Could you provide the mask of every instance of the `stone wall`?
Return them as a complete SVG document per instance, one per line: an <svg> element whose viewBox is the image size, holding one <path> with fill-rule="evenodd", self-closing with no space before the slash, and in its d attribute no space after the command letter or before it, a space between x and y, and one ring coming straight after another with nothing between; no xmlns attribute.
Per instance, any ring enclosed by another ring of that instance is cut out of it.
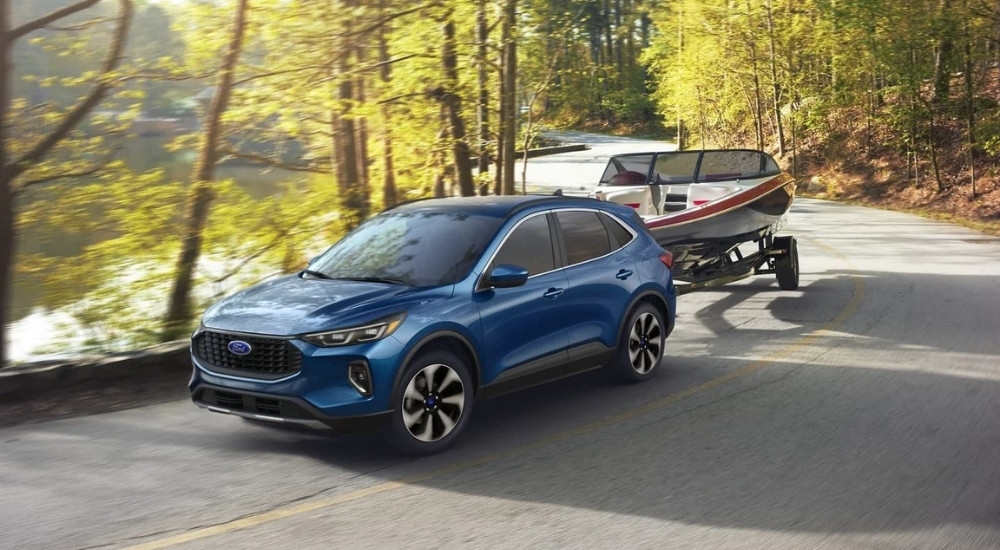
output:
<svg viewBox="0 0 1000 550"><path fill-rule="evenodd" d="M18 365L0 370L0 401L15 401L77 386L129 382L140 382L145 379L162 379L165 375L183 378L190 374L192 368L189 351L189 340L181 340L162 344L138 351L105 355L83 357L67 361L51 361Z"/></svg>

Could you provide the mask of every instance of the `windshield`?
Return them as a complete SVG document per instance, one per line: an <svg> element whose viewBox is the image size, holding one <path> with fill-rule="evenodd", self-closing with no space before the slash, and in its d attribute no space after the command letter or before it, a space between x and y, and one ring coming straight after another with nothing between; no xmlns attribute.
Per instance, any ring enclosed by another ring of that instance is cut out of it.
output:
<svg viewBox="0 0 1000 550"><path fill-rule="evenodd" d="M710 182L715 181L745 179L776 175L780 173L780 169L772 157L763 152L752 150L720 150L716 151L708 151L703 154L699 170L698 181Z"/></svg>
<svg viewBox="0 0 1000 550"><path fill-rule="evenodd" d="M434 286L455 283L467 275L502 223L503 219L456 212L424 211L387 212L367 221L343 238L310 264L308 271L334 279L379 280L415 286Z"/></svg>
<svg viewBox="0 0 1000 550"><path fill-rule="evenodd" d="M650 165L653 159L653 154L634 154L632 155L621 155L612 158L606 167L600 181L600 185L623 186L645 184Z"/></svg>

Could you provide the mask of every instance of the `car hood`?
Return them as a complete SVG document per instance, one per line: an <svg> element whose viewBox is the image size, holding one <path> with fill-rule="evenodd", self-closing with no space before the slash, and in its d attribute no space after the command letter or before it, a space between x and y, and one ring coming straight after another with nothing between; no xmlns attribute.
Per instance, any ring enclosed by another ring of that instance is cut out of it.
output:
<svg viewBox="0 0 1000 550"><path fill-rule="evenodd" d="M344 323L365 322L372 320L354 318L369 310L392 306L390 298L419 291L412 287L383 283L340 280L306 279L293 275L259 284L226 298L212 306L204 313L202 324L207 328L228 331L287 336L344 327Z"/></svg>

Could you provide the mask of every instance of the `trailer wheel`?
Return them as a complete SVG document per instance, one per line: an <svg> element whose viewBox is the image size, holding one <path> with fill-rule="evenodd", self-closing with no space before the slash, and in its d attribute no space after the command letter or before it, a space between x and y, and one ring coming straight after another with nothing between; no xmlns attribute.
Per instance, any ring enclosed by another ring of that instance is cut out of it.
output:
<svg viewBox="0 0 1000 550"><path fill-rule="evenodd" d="M786 237L776 237L773 244L774 248L784 249L785 253L775 259L774 264L774 268L779 287L783 290L794 290L798 288L799 284L799 265L796 239L790 235Z"/></svg>

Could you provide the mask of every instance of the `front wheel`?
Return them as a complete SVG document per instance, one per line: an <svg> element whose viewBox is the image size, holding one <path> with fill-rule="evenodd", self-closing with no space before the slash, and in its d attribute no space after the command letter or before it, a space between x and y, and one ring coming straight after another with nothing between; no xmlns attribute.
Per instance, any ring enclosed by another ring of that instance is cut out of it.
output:
<svg viewBox="0 0 1000 550"><path fill-rule="evenodd" d="M393 417L388 435L390 444L406 454L424 455L439 452L451 445L465 426L472 410L473 388L467 364L453 353L445 350L435 350L420 355L407 366L396 392Z"/></svg>
<svg viewBox="0 0 1000 550"><path fill-rule="evenodd" d="M621 379L631 382L641 382L649 379L655 374L664 354L666 332L662 314L657 308L648 303L641 303L632 311L626 324L612 366L613 370Z"/></svg>

